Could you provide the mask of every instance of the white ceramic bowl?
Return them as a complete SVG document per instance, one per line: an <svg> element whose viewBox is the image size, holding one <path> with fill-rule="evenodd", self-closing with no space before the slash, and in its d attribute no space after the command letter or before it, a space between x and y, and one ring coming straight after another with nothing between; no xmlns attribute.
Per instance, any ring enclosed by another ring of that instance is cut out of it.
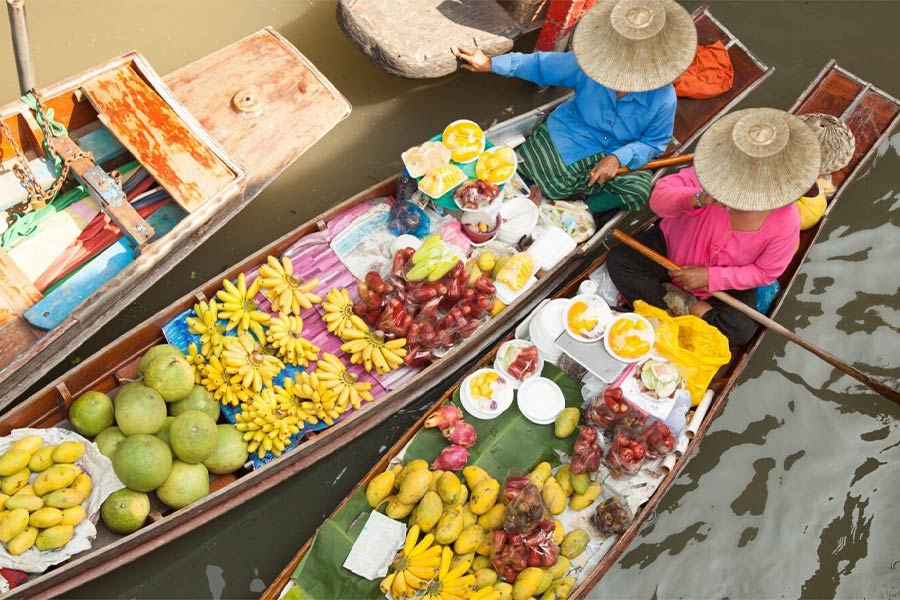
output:
<svg viewBox="0 0 900 600"><path fill-rule="evenodd" d="M633 322L640 322L644 323L645 329L639 333L640 337L649 342L649 350L639 356L632 358L623 357L616 352L610 345L609 335L604 336L604 346L609 354L618 361L625 363L635 363L643 360L650 356L654 345L655 337L654 331L649 321L642 316L635 313L622 313L614 318L609 324L607 328L607 333L618 321L627 320Z"/></svg>
<svg viewBox="0 0 900 600"><path fill-rule="evenodd" d="M519 409L526 418L534 423L543 425L553 423L558 415L565 407L565 401L562 391L556 383L549 379L542 377L535 377L525 381L517 392L517 401Z"/></svg>
<svg viewBox="0 0 900 600"><path fill-rule="evenodd" d="M464 379L460 391L461 402L466 411L476 418L487 420L493 419L507 410L512 403L514 396L514 391L509 377L494 369L484 368L476 371ZM493 397L489 400L473 397L470 388L472 380L479 375L488 372L497 373L499 377L493 388ZM496 402L495 408L488 407L490 402Z"/></svg>
<svg viewBox="0 0 900 600"><path fill-rule="evenodd" d="M584 342L591 342L598 341L604 334L607 328L613 319L611 310L607 304L600 296L588 294L586 295L578 295L572 298L568 301L564 315L564 326L569 335L578 340ZM598 321L597 325L589 332L585 333L576 332L569 326L569 315L573 307L580 302L587 304L587 310L592 311L596 317Z"/></svg>
<svg viewBox="0 0 900 600"><path fill-rule="evenodd" d="M541 374L544 364L540 349L535 343L524 340L513 339L506 342L500 346L495 357L494 364L494 368L509 379L514 390L518 389L524 382ZM510 348L525 348L533 345L538 351L538 356L535 371L527 375L522 380L518 379L507 371L503 358Z"/></svg>

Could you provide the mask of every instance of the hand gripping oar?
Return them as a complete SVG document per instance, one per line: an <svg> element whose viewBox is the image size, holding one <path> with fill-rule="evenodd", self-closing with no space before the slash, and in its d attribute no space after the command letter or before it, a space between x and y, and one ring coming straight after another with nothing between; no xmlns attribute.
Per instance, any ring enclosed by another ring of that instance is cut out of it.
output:
<svg viewBox="0 0 900 600"><path fill-rule="evenodd" d="M726 293L722 292L713 292L712 296L720 300L769 329L776 332L815 355L844 373L854 378L896 403L900 404L900 392L870 377L853 367L843 362L833 355L800 337L783 326ZM614 237L648 258L670 270L677 270L681 268L666 257L653 250L622 231L616 229L612 232Z"/></svg>
<svg viewBox="0 0 900 600"><path fill-rule="evenodd" d="M674 157L662 158L650 161L644 165L636 169L630 169L626 167L619 168L616 172L617 175L632 171L633 170L647 170L690 163L694 160L694 154L688 154Z"/></svg>

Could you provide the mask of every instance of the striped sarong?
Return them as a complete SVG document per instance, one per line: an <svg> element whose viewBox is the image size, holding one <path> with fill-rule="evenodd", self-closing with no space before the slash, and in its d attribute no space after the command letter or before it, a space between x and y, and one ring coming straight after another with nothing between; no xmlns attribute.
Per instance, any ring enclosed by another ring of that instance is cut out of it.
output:
<svg viewBox="0 0 900 600"><path fill-rule="evenodd" d="M566 199L574 196L579 199L583 198L593 212L601 212L609 209L622 207L636 211L645 207L650 196L652 175L649 171L633 171L618 175L602 184L588 185L589 173L605 155L601 153L582 159L569 165L565 164L552 141L546 124L542 124L517 150L519 158L518 170L539 188L545 197L553 200Z"/></svg>

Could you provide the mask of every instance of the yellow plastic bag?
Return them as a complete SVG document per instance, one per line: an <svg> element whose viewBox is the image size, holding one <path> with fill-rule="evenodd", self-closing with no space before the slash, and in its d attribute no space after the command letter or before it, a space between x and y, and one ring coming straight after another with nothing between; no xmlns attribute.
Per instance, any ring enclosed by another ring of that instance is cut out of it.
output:
<svg viewBox="0 0 900 600"><path fill-rule="evenodd" d="M649 319L653 323L660 323L655 329L656 338L655 347L657 352L674 363L685 381L686 389L690 392L693 407L699 404L711 380L720 367L732 360L727 338L716 328L698 317L691 315L673 317L666 312L637 299L634 304L635 312Z"/></svg>

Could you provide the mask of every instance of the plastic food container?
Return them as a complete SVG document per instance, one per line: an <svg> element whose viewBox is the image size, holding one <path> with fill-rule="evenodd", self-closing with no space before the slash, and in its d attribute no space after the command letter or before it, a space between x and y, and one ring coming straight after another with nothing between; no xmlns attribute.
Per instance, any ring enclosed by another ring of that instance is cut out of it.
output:
<svg viewBox="0 0 900 600"><path fill-rule="evenodd" d="M574 296L568 303L566 308L564 326L568 334L579 341L590 342L599 340L604 334L608 326L613 319L611 310L604 300L599 296L590 294ZM573 329L573 323L580 319L596 320L596 324L588 331Z"/></svg>
<svg viewBox="0 0 900 600"><path fill-rule="evenodd" d="M514 395L514 390L507 376L494 369L485 368L477 371L464 379L460 389L460 399L464 409L473 417L485 420L493 419L503 413L512 403ZM497 379L493 386L491 398L477 397L473 395L471 387L473 382L477 377L487 373L493 373L497 375Z"/></svg>
<svg viewBox="0 0 900 600"><path fill-rule="evenodd" d="M540 350L535 343L524 340L515 339L506 342L500 346L495 357L494 364L494 368L509 378L513 389L518 389L524 382L540 375L543 369L544 361L540 354ZM509 373L508 368L510 363L514 358L518 350L528 348L534 347L537 353L536 361L532 369L520 379Z"/></svg>
<svg viewBox="0 0 900 600"><path fill-rule="evenodd" d="M611 335L604 336L604 345L608 353L617 360L624 363L632 363L641 361L651 355L655 339L654 329L648 320L642 316L635 313L622 313L612 320L607 328L607 334L619 323L625 321L636 324L640 323L642 328L632 333L632 335L636 335L648 343L648 349L640 355L632 357L621 355L612 345L616 340L611 341Z"/></svg>
<svg viewBox="0 0 900 600"><path fill-rule="evenodd" d="M510 244L515 244L524 236L530 234L536 226L540 212L537 206L528 197L520 197L509 200L500 206L500 214L503 220L498 237L500 241Z"/></svg>
<svg viewBox="0 0 900 600"><path fill-rule="evenodd" d="M466 119L460 119L450 123L444 130L441 137L441 141L447 148L451 150L451 157L453 161L462 164L474 163L478 158L480 154L484 152L486 143L486 137L483 131L479 125L473 121ZM453 155L458 148L448 139L448 133L452 131L454 127L463 124L469 124L475 128L480 134L480 145L468 160L459 160Z"/></svg>
<svg viewBox="0 0 900 600"><path fill-rule="evenodd" d="M560 262L572 251L576 248L576 244L572 237L560 228L553 226L544 228L540 236L535 239L528 251L534 258L536 262L541 268L550 269Z"/></svg>
<svg viewBox="0 0 900 600"><path fill-rule="evenodd" d="M565 401L562 391L556 383L549 379L542 377L535 377L524 381L517 393L517 400L519 409L528 420L541 425L553 423L557 416L565 407Z"/></svg>
<svg viewBox="0 0 900 600"><path fill-rule="evenodd" d="M537 346L542 357L546 361L556 365L562 353L555 343L556 338L565 330L565 310L568 303L567 299L554 299L536 311L529 325L529 336L533 343Z"/></svg>

